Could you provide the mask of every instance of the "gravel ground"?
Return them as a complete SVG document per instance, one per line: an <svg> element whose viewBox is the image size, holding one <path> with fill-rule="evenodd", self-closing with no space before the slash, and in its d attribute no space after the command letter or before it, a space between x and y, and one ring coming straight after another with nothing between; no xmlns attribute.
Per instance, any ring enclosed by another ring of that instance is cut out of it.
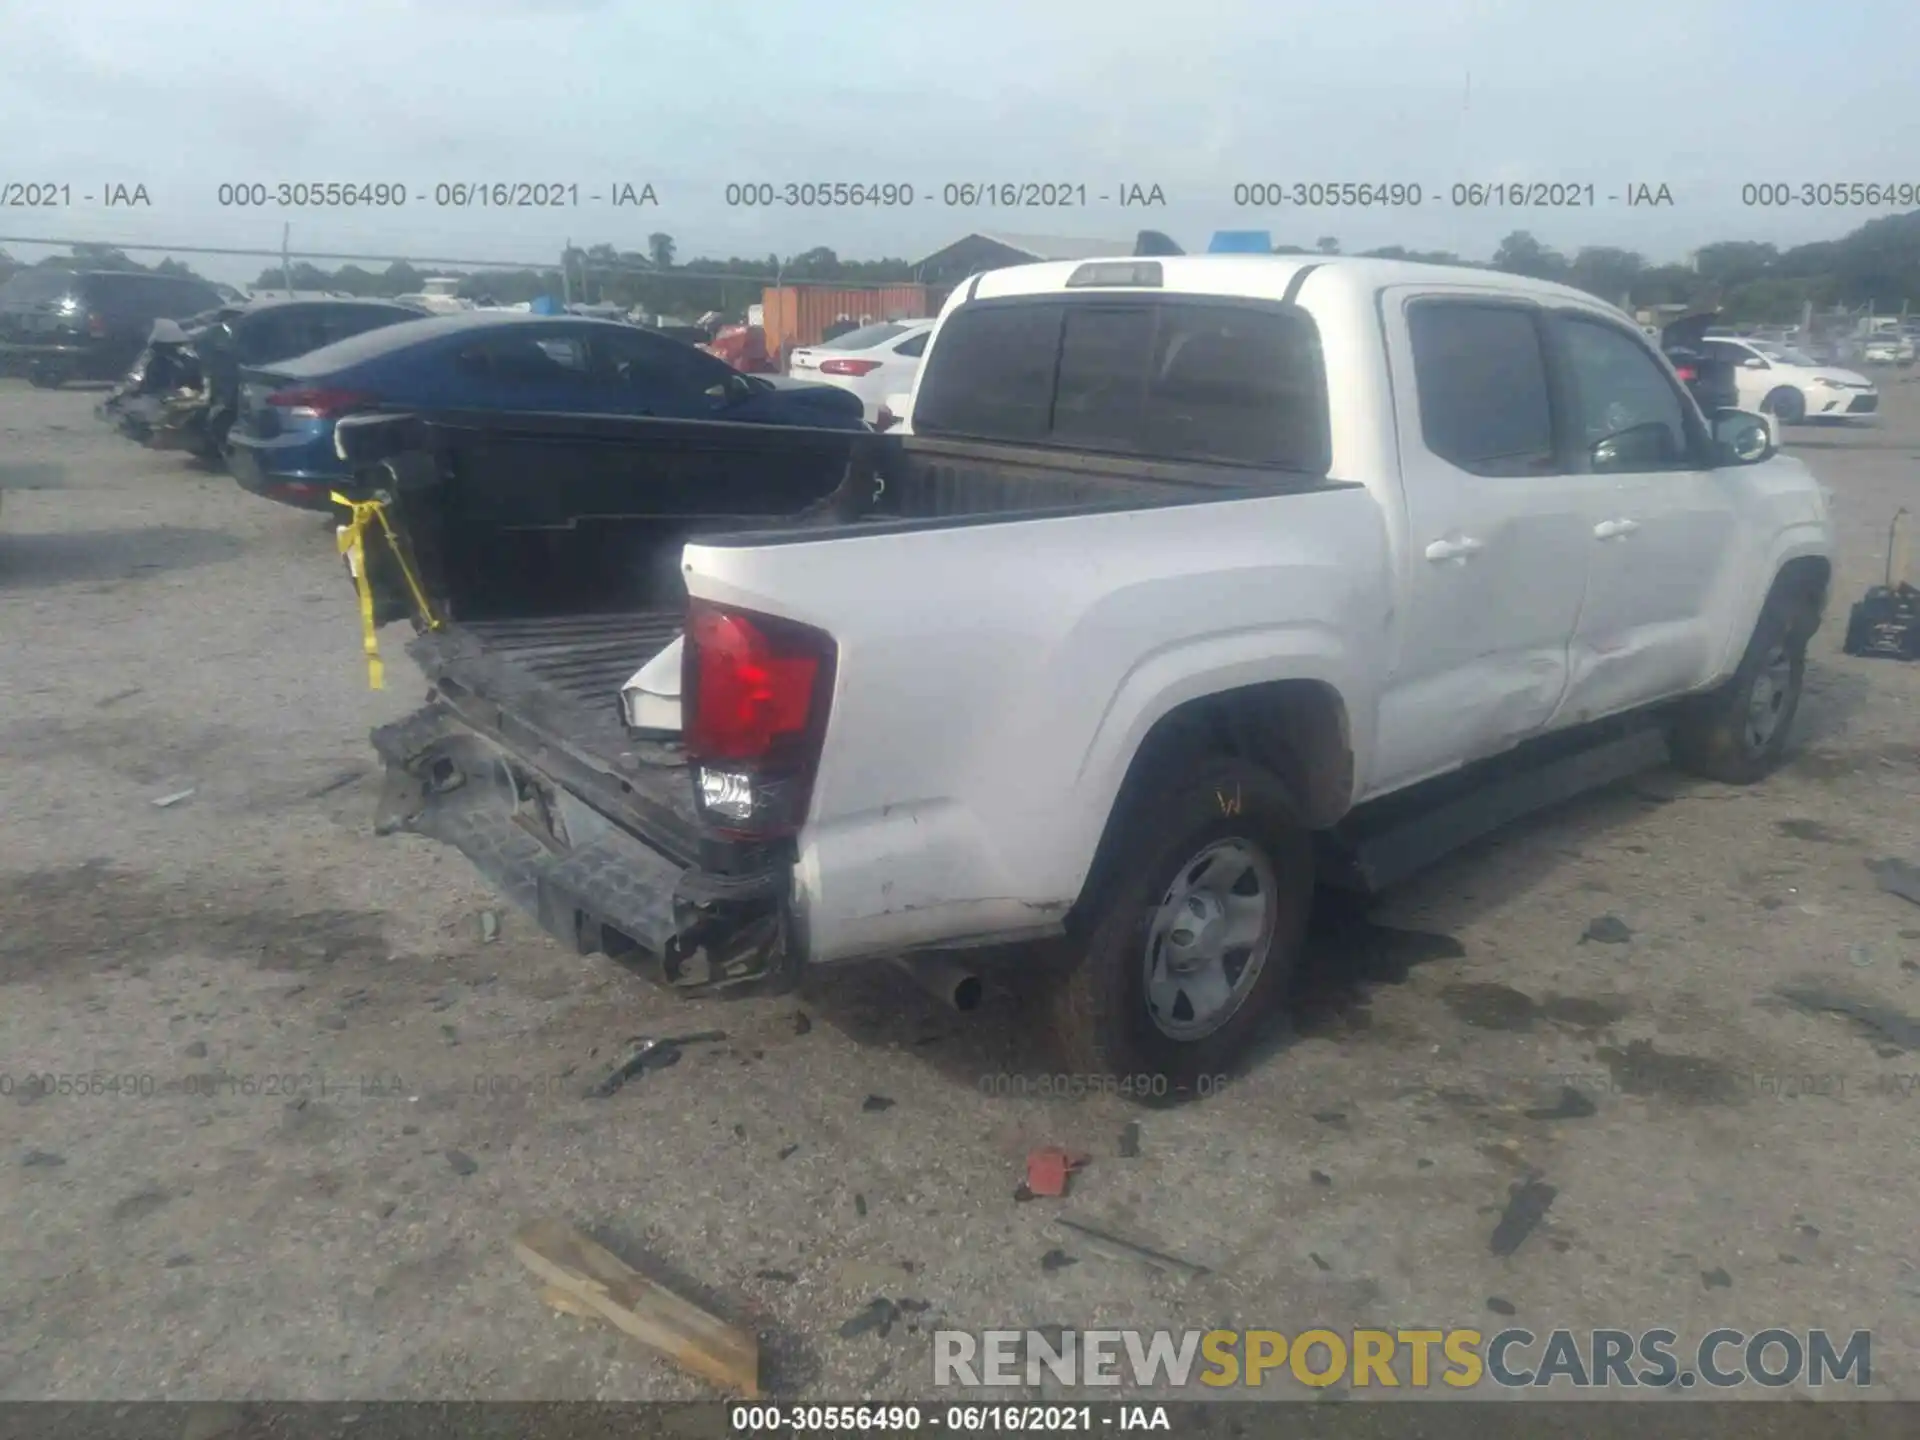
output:
<svg viewBox="0 0 1920 1440"><path fill-rule="evenodd" d="M557 1214L760 1335L769 1390L820 1399L929 1396L931 1327L1476 1325L1874 1329L1874 1393L1920 1399L1920 1227L1915 1227L1920 908L1877 890L1869 859L1920 854L1920 668L1841 656L1843 611L1883 564L1887 517L1916 498L1920 388L1899 376L1877 424L1791 431L1790 443L1837 492L1843 556L1792 764L1762 788L1729 791L1658 772L1476 846L1364 916L1325 921L1292 1027L1218 1097L1183 1110L1138 1112L1114 1097L1044 1098L1045 1043L1014 994L959 1018L881 966L832 976L795 998L690 1005L656 993L608 960L572 957L497 903L458 856L418 839L371 837L376 782L365 732L417 704L422 686L388 632L389 690L368 691L351 596L323 524L106 434L90 416L97 394L0 385L0 1398L697 1398L709 1392L611 1330L546 1310L507 1241L522 1219ZM600 1101L580 1096L631 1037L715 1028L728 1036ZM1206 1268L1184 1282L1111 1260L1051 1223L1086 1218ZM1047 1142L1090 1155L1067 1200L1015 1200L1026 1149ZM1531 1177L1556 1191L1544 1220L1505 1258L1489 1242L1513 1186ZM886 1333L839 1334L876 1295L910 1303ZM117 1077L105 1094L47 1092L32 1075ZM1572 1083L1594 1112L1539 1119Z"/></svg>

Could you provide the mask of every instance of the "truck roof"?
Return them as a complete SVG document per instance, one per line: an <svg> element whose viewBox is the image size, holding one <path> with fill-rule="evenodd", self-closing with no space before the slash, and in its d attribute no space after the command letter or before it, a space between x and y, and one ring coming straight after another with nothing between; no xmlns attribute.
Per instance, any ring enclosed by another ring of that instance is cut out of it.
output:
<svg viewBox="0 0 1920 1440"><path fill-rule="evenodd" d="M1065 289L1069 278L1084 265L1109 261L1118 264L1158 264L1163 277L1160 292L1224 295L1277 300L1285 298L1295 279L1313 271L1316 289L1329 283L1366 296L1386 286L1447 284L1483 288L1614 313L1616 308L1587 292L1565 285L1488 269L1376 258L1302 255L1214 254L1144 258L1118 254L1089 260L1034 263L984 273L977 284L959 286L954 299L999 297L1056 292ZM1122 293L1140 288L1121 285L1110 288Z"/></svg>

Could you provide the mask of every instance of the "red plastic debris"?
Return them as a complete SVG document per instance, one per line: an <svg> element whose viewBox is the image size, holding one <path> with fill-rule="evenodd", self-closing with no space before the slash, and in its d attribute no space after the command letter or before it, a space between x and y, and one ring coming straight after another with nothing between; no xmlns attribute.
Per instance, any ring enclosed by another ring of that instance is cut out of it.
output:
<svg viewBox="0 0 1920 1440"><path fill-rule="evenodd" d="M1030 1151L1027 1160L1027 1187L1035 1196L1060 1197L1067 1193L1070 1174L1086 1164L1086 1157L1071 1155L1063 1149L1055 1147L1042 1147Z"/></svg>

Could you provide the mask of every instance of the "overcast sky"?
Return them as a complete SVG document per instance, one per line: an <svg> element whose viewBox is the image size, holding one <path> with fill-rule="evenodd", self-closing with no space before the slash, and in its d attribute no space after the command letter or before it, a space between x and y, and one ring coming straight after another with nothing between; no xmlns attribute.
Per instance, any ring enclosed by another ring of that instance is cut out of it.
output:
<svg viewBox="0 0 1920 1440"><path fill-rule="evenodd" d="M1483 256L1517 227L1563 249L1613 243L1665 260L1717 238L1798 242L1845 233L1867 212L1742 207L1746 181L1920 181L1920 8L1906 0L1858 0L1840 10L1765 0L1333 0L1308 7L1277 0L807 0L807 4L713 0L332 0L328 3L0 0L0 181L71 184L72 209L0 209L0 235L276 248L289 220L295 248L549 262L567 240L642 249L650 231L671 232L682 258L832 247L846 257L920 256L973 229L1129 239L1147 226L1198 249L1215 228L1264 228L1291 244L1333 234L1349 251L1391 243ZM1129 183L1163 188L1165 209L962 209L941 204L941 186L970 180L1054 180L1109 194ZM221 209L221 182L404 181L418 198L389 213ZM1428 192L1420 209L1250 212L1233 205L1236 182L1413 181ZM728 209L728 182L809 180L911 183L918 203L890 211ZM1446 203L1454 181L1592 182L1602 203L1594 210L1472 210ZM437 181L577 182L582 204L558 210L444 209L431 203ZM621 181L655 186L659 208L617 209L585 198ZM79 200L114 182L145 185L151 208L111 211ZM1629 209L1604 198L1635 182L1672 188L1672 208ZM210 274L249 279L264 261L194 262Z"/></svg>

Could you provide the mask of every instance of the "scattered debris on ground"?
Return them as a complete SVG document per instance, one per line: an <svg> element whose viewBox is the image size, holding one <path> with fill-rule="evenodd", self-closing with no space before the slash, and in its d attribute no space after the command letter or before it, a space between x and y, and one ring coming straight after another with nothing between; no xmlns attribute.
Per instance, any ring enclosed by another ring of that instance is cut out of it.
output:
<svg viewBox="0 0 1920 1440"><path fill-rule="evenodd" d="M303 793L305 799L320 799L337 792L356 782L367 773L364 766L352 766L341 770L329 779Z"/></svg>
<svg viewBox="0 0 1920 1440"><path fill-rule="evenodd" d="M459 1149L450 1149L445 1152L446 1160L455 1173L462 1176L469 1176L477 1172L479 1168L477 1161Z"/></svg>
<svg viewBox="0 0 1920 1440"><path fill-rule="evenodd" d="M875 1297L865 1308L839 1326L838 1335L844 1339L853 1339L876 1331L883 1339L889 1334L900 1315L900 1308L891 1298Z"/></svg>
<svg viewBox="0 0 1920 1440"><path fill-rule="evenodd" d="M1068 1231L1089 1249L1108 1258L1138 1262L1181 1279L1195 1279L1210 1274L1207 1268L1166 1254L1160 1250L1127 1240L1109 1231L1084 1222L1058 1217L1053 1223Z"/></svg>
<svg viewBox="0 0 1920 1440"><path fill-rule="evenodd" d="M178 805L193 797L197 792L197 787L190 787L183 790L167 794L156 798L151 802L154 808L161 809L167 809Z"/></svg>
<svg viewBox="0 0 1920 1440"><path fill-rule="evenodd" d="M1720 1266L1713 1269L1701 1272L1701 1277L1704 1287L1708 1289L1723 1288L1731 1288L1732 1280L1728 1271Z"/></svg>
<svg viewBox="0 0 1920 1440"><path fill-rule="evenodd" d="M478 925L481 942L492 943L498 939L500 932L500 916L492 909L482 909L478 915Z"/></svg>
<svg viewBox="0 0 1920 1440"><path fill-rule="evenodd" d="M1920 866L1896 857L1887 857L1882 859L1867 861L1868 868L1874 873L1879 889L1920 906Z"/></svg>
<svg viewBox="0 0 1920 1440"><path fill-rule="evenodd" d="M1849 1017L1864 1030L1874 1033L1900 1051L1920 1050L1920 1021L1890 1006L1874 1000L1845 994L1817 985L1781 987L1776 993L1791 1004L1812 1013L1831 1013Z"/></svg>
<svg viewBox="0 0 1920 1440"><path fill-rule="evenodd" d="M1631 927L1617 915L1605 914L1589 921L1582 935L1580 943L1621 944L1629 943L1634 933Z"/></svg>
<svg viewBox="0 0 1920 1440"><path fill-rule="evenodd" d="M1073 1154L1057 1147L1039 1147L1028 1153L1026 1164L1026 1187L1033 1196L1056 1198L1068 1194L1071 1175L1087 1163L1087 1157Z"/></svg>
<svg viewBox="0 0 1920 1440"><path fill-rule="evenodd" d="M751 1399L759 1396L759 1348L757 1337L714 1316L649 1279L572 1226L556 1219L541 1219L522 1227L513 1238L514 1253L551 1289L560 1292L686 1370Z"/></svg>
<svg viewBox="0 0 1920 1440"><path fill-rule="evenodd" d="M1526 1181L1511 1187L1509 1200L1490 1238L1489 1247L1492 1254L1499 1257L1512 1256L1544 1218L1558 1193L1554 1187L1535 1179Z"/></svg>
<svg viewBox="0 0 1920 1440"><path fill-rule="evenodd" d="M1118 1144L1118 1155L1122 1158L1137 1158L1140 1154L1141 1128L1138 1122L1128 1122L1122 1129Z"/></svg>
<svg viewBox="0 0 1920 1440"><path fill-rule="evenodd" d="M1548 1121L1587 1118L1597 1114L1597 1105L1580 1090L1572 1086L1564 1086L1559 1098L1553 1106L1526 1110L1525 1117L1532 1120Z"/></svg>
<svg viewBox="0 0 1920 1440"><path fill-rule="evenodd" d="M891 1098L875 1094L869 1094L862 1103L862 1111L866 1113L880 1113L892 1108L896 1102Z"/></svg>
<svg viewBox="0 0 1920 1440"><path fill-rule="evenodd" d="M1486 1308L1492 1313L1504 1316L1513 1316L1517 1314L1517 1307L1511 1302L1499 1296L1489 1296L1486 1301Z"/></svg>
<svg viewBox="0 0 1920 1440"><path fill-rule="evenodd" d="M682 1059L683 1047L695 1044L723 1042L727 1037L723 1031L706 1031L682 1036L661 1038L637 1037L629 1041L626 1052L604 1077L586 1089L584 1099L608 1099L641 1072L666 1068Z"/></svg>

